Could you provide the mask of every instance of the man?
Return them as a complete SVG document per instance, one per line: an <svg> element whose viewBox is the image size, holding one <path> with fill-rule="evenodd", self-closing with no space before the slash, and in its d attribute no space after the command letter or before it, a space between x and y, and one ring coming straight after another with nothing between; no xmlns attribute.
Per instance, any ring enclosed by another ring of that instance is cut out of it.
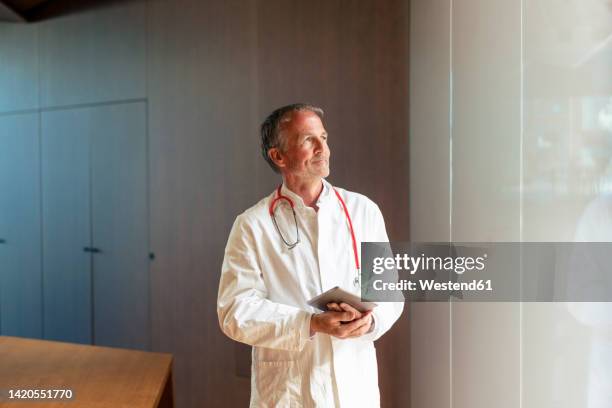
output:
<svg viewBox="0 0 612 408"><path fill-rule="evenodd" d="M403 303L381 303L373 312L361 313L347 304L328 304L329 311L319 313L307 304L308 300L335 286L359 294L358 257L361 241L388 241L382 214L376 205L364 196L331 186L325 179L329 174L330 151L327 143L328 135L322 122L323 110L303 103L278 108L263 123L261 129L263 155L272 168L282 176L282 185L267 197L237 217L227 243L220 282L217 307L221 330L231 338L253 346L252 361L251 407L376 407L380 405L376 357L373 342L388 330L401 314Z"/></svg>

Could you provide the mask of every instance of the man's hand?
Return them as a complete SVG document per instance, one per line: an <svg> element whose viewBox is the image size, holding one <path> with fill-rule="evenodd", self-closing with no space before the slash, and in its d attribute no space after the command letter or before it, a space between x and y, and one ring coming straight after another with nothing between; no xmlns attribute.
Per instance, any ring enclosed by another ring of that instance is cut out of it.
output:
<svg viewBox="0 0 612 408"><path fill-rule="evenodd" d="M371 310L363 314L345 303L337 304L331 302L328 306L329 311L313 315L310 324L311 333L320 332L328 334L342 339L358 337L368 332L372 323Z"/></svg>

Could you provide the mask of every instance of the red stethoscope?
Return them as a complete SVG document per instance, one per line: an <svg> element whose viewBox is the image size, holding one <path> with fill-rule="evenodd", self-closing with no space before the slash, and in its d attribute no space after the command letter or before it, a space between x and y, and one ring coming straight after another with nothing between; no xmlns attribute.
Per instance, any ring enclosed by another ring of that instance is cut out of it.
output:
<svg viewBox="0 0 612 408"><path fill-rule="evenodd" d="M281 189L282 185L279 185L276 196L271 202L269 208L269 212L276 230L284 243L286 244L289 249L293 249L300 243L299 230L297 223L297 218L293 201L288 197L281 194ZM282 200L284 200L288 202L292 211L296 232L296 238L295 242L288 242L283 235L277 223L275 216L275 208L277 203ZM357 272L357 276L354 281L355 285L359 285L359 258L357 250L357 245L354 232L351 218L345 203L337 190L332 187L334 192L342 206L344 212L347 220L352 243L355 264Z"/></svg>

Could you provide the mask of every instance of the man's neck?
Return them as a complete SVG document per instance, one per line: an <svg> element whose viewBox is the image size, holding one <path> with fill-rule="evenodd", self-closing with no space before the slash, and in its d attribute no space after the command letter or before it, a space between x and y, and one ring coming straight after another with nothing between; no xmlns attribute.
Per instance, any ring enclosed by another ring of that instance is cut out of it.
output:
<svg viewBox="0 0 612 408"><path fill-rule="evenodd" d="M318 210L316 203L323 189L323 183L321 179L300 180L288 177L284 179L285 186L290 190L301 197L305 205Z"/></svg>

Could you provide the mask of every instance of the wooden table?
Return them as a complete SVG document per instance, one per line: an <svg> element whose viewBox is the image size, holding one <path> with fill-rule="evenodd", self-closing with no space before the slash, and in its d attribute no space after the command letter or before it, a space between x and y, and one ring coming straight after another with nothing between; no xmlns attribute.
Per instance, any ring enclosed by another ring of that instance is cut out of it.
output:
<svg viewBox="0 0 612 408"><path fill-rule="evenodd" d="M168 408L174 406L172 371L172 355L168 354L40 340L0 336L0 394L4 394L0 400L0 407L15 408L32 407L101 408L143 408L158 407ZM9 402L6 397L9 389L44 390L61 389L72 390L73 396L72 400L33 400Z"/></svg>

